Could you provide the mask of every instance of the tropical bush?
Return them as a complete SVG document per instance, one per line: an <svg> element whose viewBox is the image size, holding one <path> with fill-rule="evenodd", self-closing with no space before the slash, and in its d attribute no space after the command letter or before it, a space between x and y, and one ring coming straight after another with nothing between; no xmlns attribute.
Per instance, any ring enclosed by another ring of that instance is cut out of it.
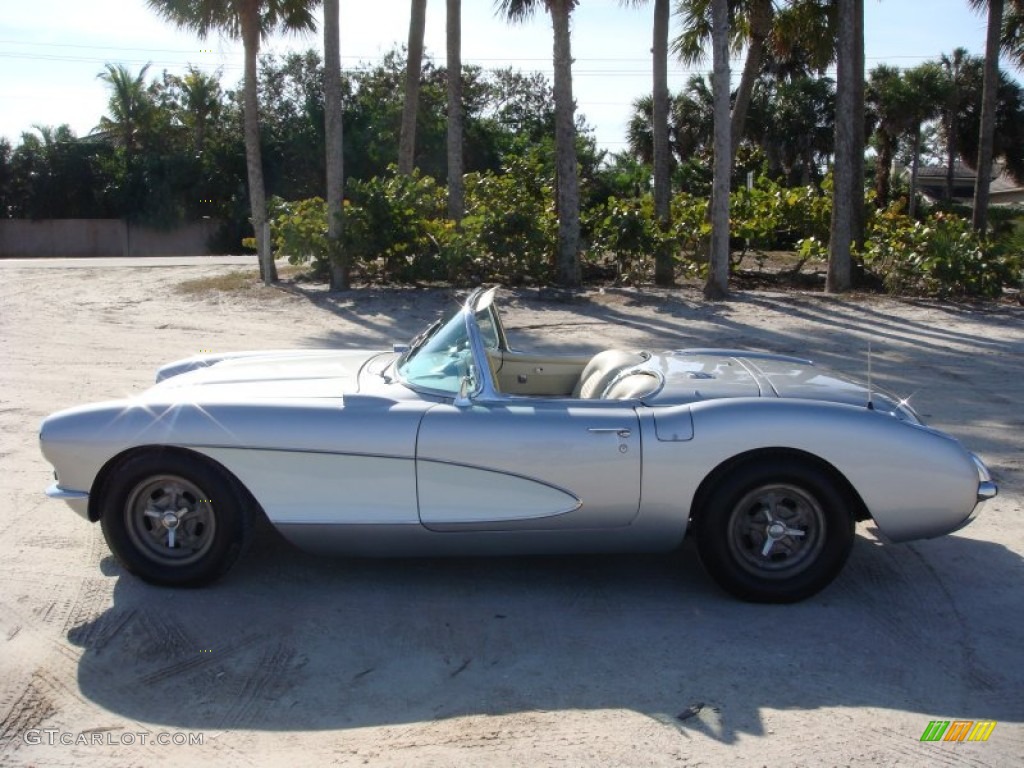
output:
<svg viewBox="0 0 1024 768"><path fill-rule="evenodd" d="M823 251L820 244L828 242L831 216L831 177L827 178L821 187L810 185L799 187L784 187L768 178L760 177L753 189L741 188L732 194L730 206L731 235L736 240L739 251L735 264L740 264L749 250L760 260L765 250L796 250L801 257L793 270L798 271L807 260L821 258Z"/></svg>
<svg viewBox="0 0 1024 768"><path fill-rule="evenodd" d="M353 263L359 265L371 279L379 279L389 282L411 282L440 279L446 276L440 258L442 247L437 237L443 236L446 202L445 193L431 176L423 176L417 171L410 175L400 174L392 165L385 175L364 181L354 180L348 184L348 197L342 211L342 246Z"/></svg>
<svg viewBox="0 0 1024 768"><path fill-rule="evenodd" d="M271 222L271 236L273 245L278 253L287 254L289 262L293 264L312 262L319 269L326 266L329 253L327 235L327 212L325 200L317 197L291 202L275 197L268 202L269 218Z"/></svg>
<svg viewBox="0 0 1024 768"><path fill-rule="evenodd" d="M502 173L472 173L465 177L466 212L459 229L451 228L446 255L450 279L456 282L496 281L512 285L550 282L557 243L558 221L553 202L555 198L553 179L546 175L538 160L528 156L512 157Z"/></svg>
<svg viewBox="0 0 1024 768"><path fill-rule="evenodd" d="M401 283L442 280L457 284L498 281L511 285L549 282L557 234L557 221L552 202L554 195L550 182L537 182L536 170L526 158L515 158L502 174L478 173L466 175L466 214L460 226L447 219L445 193L429 175L401 175L392 167L385 176L351 181L343 209L341 246L355 268L367 279ZM294 202L270 201L272 240L279 254L286 254L292 263L311 263L321 272L330 257L325 202L318 197Z"/></svg>
<svg viewBox="0 0 1024 768"><path fill-rule="evenodd" d="M466 285L492 281L510 285L550 283L557 241L554 183L542 161L528 152L510 158L502 173L469 173L465 177L466 213L459 225L447 218L445 192L431 176L398 174L393 167L384 176L350 181L342 212L342 245L357 273L367 280L398 283L437 281ZM1001 238L979 239L965 218L948 212L935 212L920 220L910 219L895 205L870 217L866 242L855 256L891 293L959 297L997 297L1006 286L1021 286L1022 235L1008 222ZM667 253L674 261L677 275L697 276L705 269L709 234L708 199L681 192L672 199L672 225L664 230L657 221L651 193L630 197L612 197L583 211L584 259L601 274L632 285L652 281L656 254ZM765 249L796 251L795 273L807 261L827 258L831 204L828 185L788 188L762 178L755 187L733 192L731 226L739 263L748 250L757 256ZM323 275L331 257L325 201L316 197L289 203L274 197L270 204L273 242L278 254L287 254L291 263L310 263Z"/></svg>
<svg viewBox="0 0 1024 768"><path fill-rule="evenodd" d="M653 197L649 193L639 197L623 199L612 197L604 204L584 213L584 225L591 235L589 258L593 263L610 262L614 264L618 281L635 285L652 281L656 254L666 251L673 260L676 272L692 276L700 272L706 259L702 245L710 235L710 223L707 217L708 200L686 193L677 194L671 201L671 225L667 230L661 227L655 215Z"/></svg>
<svg viewBox="0 0 1024 768"><path fill-rule="evenodd" d="M895 206L874 216L869 225L868 235L862 256L865 267L878 276L891 293L929 295L943 297L998 297L1005 286L1019 281L1020 256L976 235L968 221L958 216L939 212L920 221L909 218Z"/></svg>

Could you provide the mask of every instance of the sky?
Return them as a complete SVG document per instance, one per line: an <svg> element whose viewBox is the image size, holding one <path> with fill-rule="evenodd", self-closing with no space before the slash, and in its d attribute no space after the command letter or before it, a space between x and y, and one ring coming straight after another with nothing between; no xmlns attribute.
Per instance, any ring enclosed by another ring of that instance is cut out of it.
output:
<svg viewBox="0 0 1024 768"><path fill-rule="evenodd" d="M92 131L106 111L109 94L97 75L107 62L125 64L134 72L151 61L150 77L164 70L180 74L189 63L209 71L222 70L224 87L235 87L242 77L242 45L216 36L202 41L161 21L143 0L6 0L0 19L0 134L16 145L31 126L68 124L80 136ZM618 0L583 0L573 15L574 95L601 148L622 151L633 100L651 90L651 3L640 9L623 8ZM967 0L865 0L866 69L883 62L908 68L962 46L973 54L984 54L985 19L969 10ZM551 74L552 37L549 18L541 12L527 23L511 26L495 17L493 0L463 0L463 62L489 68L508 66ZM408 38L409 0L341 1L341 44L343 68L374 61ZM444 65L445 3L441 0L427 0L426 52L440 65ZM278 54L314 48L323 51L320 32L306 35L274 38L264 46L264 52ZM679 90L694 71L706 71L710 65L689 69L674 61L670 65L670 90ZM733 66L733 81L739 80L739 66Z"/></svg>

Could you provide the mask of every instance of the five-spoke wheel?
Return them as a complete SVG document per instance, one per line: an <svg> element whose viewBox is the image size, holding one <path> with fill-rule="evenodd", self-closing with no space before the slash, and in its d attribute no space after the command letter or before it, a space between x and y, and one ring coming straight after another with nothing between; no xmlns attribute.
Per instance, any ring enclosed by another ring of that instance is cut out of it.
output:
<svg viewBox="0 0 1024 768"><path fill-rule="evenodd" d="M170 566L178 566L201 559L213 544L216 530L216 521L211 500L205 492L187 479L172 475L158 475L141 481L131 492L126 505L128 534L133 544L154 560Z"/></svg>
<svg viewBox="0 0 1024 768"><path fill-rule="evenodd" d="M743 464L722 478L707 498L695 521L698 550L706 569L722 587L742 599L760 602L793 602L817 593L835 578L848 557L854 537L854 518L849 500L828 473L810 464L794 460L771 459Z"/></svg>
<svg viewBox="0 0 1024 768"><path fill-rule="evenodd" d="M150 582L171 586L193 586L208 583L223 574L239 556L248 537L249 516L235 487L221 469L197 457L174 451L159 451L131 457L119 466L106 488L102 503L101 525L110 549L128 570Z"/></svg>

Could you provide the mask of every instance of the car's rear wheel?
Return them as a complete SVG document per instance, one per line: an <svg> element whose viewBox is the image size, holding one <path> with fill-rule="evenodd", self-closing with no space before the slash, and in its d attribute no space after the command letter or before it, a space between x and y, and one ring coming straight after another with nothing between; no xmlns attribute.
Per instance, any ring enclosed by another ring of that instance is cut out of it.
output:
<svg viewBox="0 0 1024 768"><path fill-rule="evenodd" d="M741 599L756 602L783 603L801 600L820 591L837 576L849 556L854 538L854 515L848 498L828 473L810 464L786 460L766 460L743 465L724 476L711 491L696 521L697 547L705 568L720 586Z"/></svg>
<svg viewBox="0 0 1024 768"><path fill-rule="evenodd" d="M250 518L233 484L221 469L196 457L176 452L159 451L131 457L117 469L106 487L102 503L101 525L108 546L125 568L148 582L168 586L198 586L211 582L225 573L241 554L250 532Z"/></svg>

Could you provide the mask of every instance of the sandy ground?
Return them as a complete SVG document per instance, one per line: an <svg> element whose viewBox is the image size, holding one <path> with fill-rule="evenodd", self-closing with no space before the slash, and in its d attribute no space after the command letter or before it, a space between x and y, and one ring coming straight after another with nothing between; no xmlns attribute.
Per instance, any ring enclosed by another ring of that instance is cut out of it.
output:
<svg viewBox="0 0 1024 768"><path fill-rule="evenodd" d="M691 545L673 556L425 561L320 560L297 552L267 529L227 578L209 589L180 591L149 587L123 573L106 549L99 529L43 495L51 473L38 451L36 430L42 417L59 408L141 391L159 364L200 351L284 347L376 347L409 337L451 300L449 292L364 290L334 298L317 289L196 296L175 292L182 280L228 272L232 266L101 267L84 263L45 269L5 262L0 270L0 580L0 765L228 765L736 765L1019 765L1024 748L1024 310L1008 307L977 307L792 293L741 293L728 303L707 305L693 292L591 292L568 303L527 291L506 296L506 322L515 347L581 351L616 345L637 347L738 346L805 355L836 369L860 374L871 339L876 379L913 401L930 422L962 438L989 461L1003 490L978 521L954 536L906 545L883 544L861 523L851 561L834 585L806 603L782 607L745 605L722 594L702 572ZM920 743L932 719L998 721L987 743Z"/></svg>

